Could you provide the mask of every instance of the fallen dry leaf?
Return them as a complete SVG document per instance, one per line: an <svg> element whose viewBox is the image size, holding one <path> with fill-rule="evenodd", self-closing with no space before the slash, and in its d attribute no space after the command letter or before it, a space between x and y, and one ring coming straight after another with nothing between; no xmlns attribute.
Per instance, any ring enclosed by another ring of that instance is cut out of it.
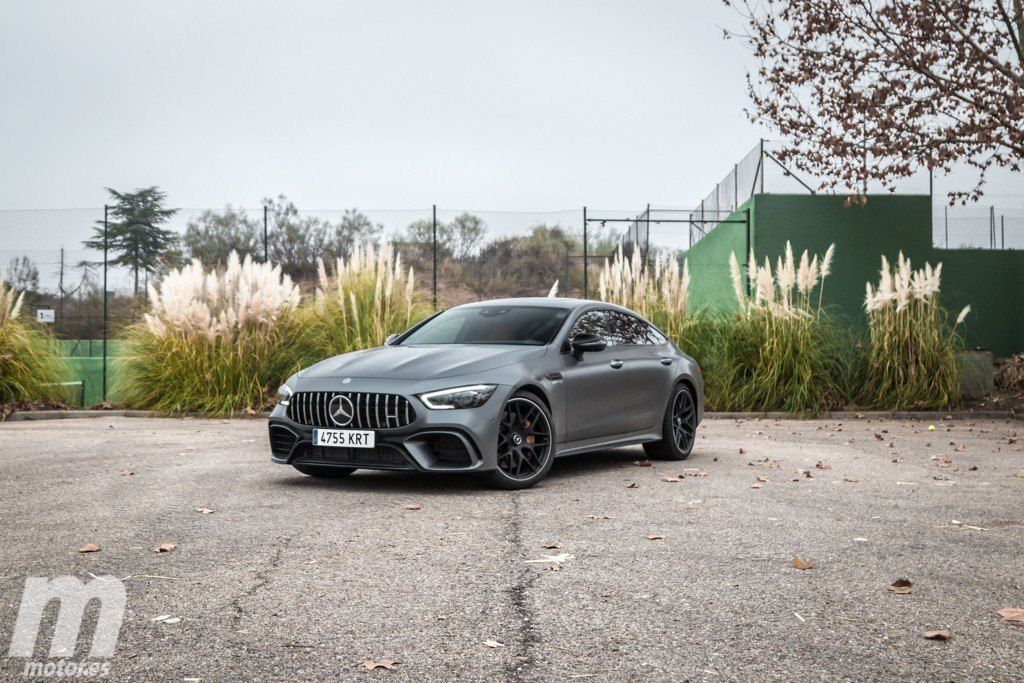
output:
<svg viewBox="0 0 1024 683"><path fill-rule="evenodd" d="M665 482L674 483L678 483L682 481L682 478L677 475L672 476L665 476L661 477L661 481Z"/></svg>
<svg viewBox="0 0 1024 683"><path fill-rule="evenodd" d="M1018 471L1015 476L1019 478L1024 478L1024 469Z"/></svg>
<svg viewBox="0 0 1024 683"><path fill-rule="evenodd" d="M194 508L194 510L202 514L207 515L215 513L216 511L215 509L203 507Z"/></svg>
<svg viewBox="0 0 1024 683"><path fill-rule="evenodd" d="M612 519L606 515L602 515L588 514L586 519L597 520L605 520Z"/></svg>
<svg viewBox="0 0 1024 683"><path fill-rule="evenodd" d="M907 579L900 578L896 580L888 586L888 591L895 594L902 595L908 594L912 591L913 583Z"/></svg>
<svg viewBox="0 0 1024 683"><path fill-rule="evenodd" d="M135 472L129 469L123 469L119 472L121 476L126 477L134 476Z"/></svg>
<svg viewBox="0 0 1024 683"><path fill-rule="evenodd" d="M1001 617L1001 621L1009 622L1024 625L1024 608L1007 607L997 612L997 614Z"/></svg>
<svg viewBox="0 0 1024 683"><path fill-rule="evenodd" d="M367 669L372 671L378 668L382 668L388 670L394 670L396 665L401 662L397 660L381 659L379 660L367 660L362 662L362 666Z"/></svg>
<svg viewBox="0 0 1024 683"><path fill-rule="evenodd" d="M639 488L637 483L631 483L626 486L627 489L634 489Z"/></svg>
<svg viewBox="0 0 1024 683"><path fill-rule="evenodd" d="M492 648L502 648L506 646L502 643L492 639L486 640L482 643L487 647Z"/></svg>
<svg viewBox="0 0 1024 683"><path fill-rule="evenodd" d="M648 533L644 537L648 540L662 540L665 538L664 535Z"/></svg>
<svg viewBox="0 0 1024 683"><path fill-rule="evenodd" d="M814 562L809 560L803 560L794 554L791 560L792 566L801 571L808 570L815 566Z"/></svg>
<svg viewBox="0 0 1024 683"><path fill-rule="evenodd" d="M151 548L151 551L157 553L165 553L170 552L176 549L176 544L169 542L164 542L155 547Z"/></svg>
<svg viewBox="0 0 1024 683"><path fill-rule="evenodd" d="M739 448L738 451L740 455L741 455L745 454L745 450L743 448Z"/></svg>
<svg viewBox="0 0 1024 683"><path fill-rule="evenodd" d="M707 471L703 469L695 468L688 468L684 470L684 475L687 477L707 477Z"/></svg>
<svg viewBox="0 0 1024 683"><path fill-rule="evenodd" d="M526 563L551 563L556 565L564 563L573 558L573 556L567 553L561 553L557 555L544 555L539 558L525 560Z"/></svg>
<svg viewBox="0 0 1024 683"><path fill-rule="evenodd" d="M403 509L408 510L419 510L421 509L421 505L413 503L411 504L407 504L403 506Z"/></svg>
<svg viewBox="0 0 1024 683"><path fill-rule="evenodd" d="M951 633L949 631L941 630L934 631L927 631L922 634L924 638L934 640L946 641L951 637Z"/></svg>
<svg viewBox="0 0 1024 683"><path fill-rule="evenodd" d="M550 543L546 542L539 545L543 549L562 549L562 544L558 543Z"/></svg>
<svg viewBox="0 0 1024 683"><path fill-rule="evenodd" d="M643 467L651 467L653 463L649 460L640 460L632 462L634 466Z"/></svg>
<svg viewBox="0 0 1024 683"><path fill-rule="evenodd" d="M760 489L762 488L762 484L758 483L753 483L755 484L751 484L749 488L754 489Z"/></svg>
<svg viewBox="0 0 1024 683"><path fill-rule="evenodd" d="M92 553L100 551L100 547L96 544L91 543L87 543L81 547L76 551L79 553Z"/></svg>
<svg viewBox="0 0 1024 683"><path fill-rule="evenodd" d="M805 478L813 479L814 478L813 474L810 470L806 469L797 469L796 472L797 474L802 476Z"/></svg>
<svg viewBox="0 0 1024 683"><path fill-rule="evenodd" d="M831 468L828 464L823 461L818 461L815 466L817 469L821 470L825 470Z"/></svg>
<svg viewBox="0 0 1024 683"><path fill-rule="evenodd" d="M762 483L767 483L771 480L766 476L759 475L757 476L756 477L756 481Z"/></svg>

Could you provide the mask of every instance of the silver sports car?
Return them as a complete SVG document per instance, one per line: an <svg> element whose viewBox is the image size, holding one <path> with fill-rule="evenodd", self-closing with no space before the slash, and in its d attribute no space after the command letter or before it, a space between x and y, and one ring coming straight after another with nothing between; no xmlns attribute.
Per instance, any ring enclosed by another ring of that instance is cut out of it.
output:
<svg viewBox="0 0 1024 683"><path fill-rule="evenodd" d="M525 298L477 302L441 311L401 334L391 335L384 346L335 356L294 374L282 387L268 423L272 460L316 477L341 477L361 468L481 474L493 485L510 489L530 487L549 473L554 457L631 444L642 444L649 457L683 460L690 455L703 411L703 384L699 366L651 323L623 307L587 300L548 298Z"/></svg>

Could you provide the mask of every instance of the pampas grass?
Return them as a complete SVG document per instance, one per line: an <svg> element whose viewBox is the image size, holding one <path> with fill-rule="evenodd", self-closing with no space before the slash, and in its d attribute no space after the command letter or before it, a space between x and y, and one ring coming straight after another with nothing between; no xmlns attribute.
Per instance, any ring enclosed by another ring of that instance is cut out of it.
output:
<svg viewBox="0 0 1024 683"><path fill-rule="evenodd" d="M19 317L24 301L24 292L18 294L0 279L0 404L48 401L62 398L58 383L64 375L66 369L54 352L57 345L51 334L41 326Z"/></svg>
<svg viewBox="0 0 1024 683"><path fill-rule="evenodd" d="M971 311L969 306L963 309L951 324L949 313L940 305L941 263L933 268L929 263L916 271L900 251L896 263L891 265L882 255L878 286L866 284L865 305L869 327L870 345L857 401L866 406L893 409L942 408L957 404L959 397L959 378L955 352L961 344L956 329Z"/></svg>
<svg viewBox="0 0 1024 683"><path fill-rule="evenodd" d="M841 405L848 395L849 361L843 351L850 343L824 311L821 304L821 291L831 268L834 250L831 246L821 258L804 250L799 259L795 258L791 245L787 243L784 255L779 257L773 267L767 256L760 266L750 254L752 294L748 295L741 267L735 255L731 254L729 265L739 313L730 317L698 316L684 331L679 345L697 358L705 369L706 394L709 409L731 411L765 411L816 412Z"/></svg>
<svg viewBox="0 0 1024 683"><path fill-rule="evenodd" d="M429 308L414 286L415 275L412 268L404 269L400 257L390 245L379 247L370 244L356 248L349 259L337 258L330 269L321 261L318 268L318 285L313 303L302 310L300 315L304 342L311 362L349 351L381 345L389 334L403 331L429 313Z"/></svg>
<svg viewBox="0 0 1024 683"><path fill-rule="evenodd" d="M300 302L299 290L278 267L254 262L249 256L243 261L233 252L225 268L206 271L198 261L168 274L160 284L149 289L150 309L142 322L128 328L129 354L123 361L121 396L132 406L167 413L197 412L215 415L258 409L270 405L271 392L298 367L296 309Z"/></svg>
<svg viewBox="0 0 1024 683"><path fill-rule="evenodd" d="M681 265L667 252L657 252L652 266L644 262L638 249L627 259L620 244L617 254L606 262L599 276L599 296L601 300L617 304L635 311L648 319L671 337L677 336L686 324L686 311L690 280L688 264L685 259Z"/></svg>

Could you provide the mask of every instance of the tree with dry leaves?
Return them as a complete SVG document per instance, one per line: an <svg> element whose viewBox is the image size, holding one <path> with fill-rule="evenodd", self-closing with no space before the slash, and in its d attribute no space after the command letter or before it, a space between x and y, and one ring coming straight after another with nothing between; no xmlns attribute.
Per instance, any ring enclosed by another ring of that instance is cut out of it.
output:
<svg viewBox="0 0 1024 683"><path fill-rule="evenodd" d="M780 162L820 179L822 190L863 192L872 179L891 190L898 181L925 167L941 172L966 163L978 173L975 187L952 197L965 202L980 195L988 170L998 167L1018 171L1024 157L1024 0L723 0L741 12L747 30L725 34L746 41L760 65L748 77L752 119L767 121L789 140L778 154Z"/></svg>

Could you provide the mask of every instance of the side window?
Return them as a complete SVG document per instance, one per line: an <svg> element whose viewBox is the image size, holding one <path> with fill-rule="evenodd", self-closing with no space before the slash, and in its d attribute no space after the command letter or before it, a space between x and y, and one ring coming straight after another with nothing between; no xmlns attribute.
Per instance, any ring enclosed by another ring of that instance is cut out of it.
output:
<svg viewBox="0 0 1024 683"><path fill-rule="evenodd" d="M609 311L598 310L585 313L577 320L571 332L569 337L581 333L589 333L598 335L605 341L608 347L618 346L622 343L612 318L613 313Z"/></svg>
<svg viewBox="0 0 1024 683"><path fill-rule="evenodd" d="M658 330L652 326L642 323L646 329L648 341L647 343L653 345L658 345L667 343L667 338Z"/></svg>
<svg viewBox="0 0 1024 683"><path fill-rule="evenodd" d="M627 314L616 312L609 313L615 320L615 326L622 345L643 345L648 343L647 340L646 325L636 317Z"/></svg>

